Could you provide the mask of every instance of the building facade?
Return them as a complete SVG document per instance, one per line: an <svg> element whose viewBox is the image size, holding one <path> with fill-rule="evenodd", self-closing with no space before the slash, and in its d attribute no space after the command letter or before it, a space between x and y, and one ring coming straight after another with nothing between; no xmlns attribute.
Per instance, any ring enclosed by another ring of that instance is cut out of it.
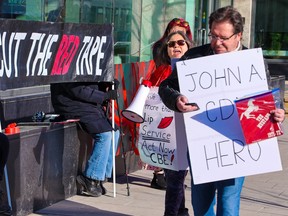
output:
<svg viewBox="0 0 288 216"><path fill-rule="evenodd" d="M200 45L208 42L208 18L210 13L217 8L228 5L232 5L240 11L245 20L245 26L243 39L243 43L250 48L258 47L262 47L265 57L272 61L281 62L285 64L288 59L288 25L286 21L288 16L288 0L180 0L83 0L2 0L0 4L0 17L7 19L29 20L53 22L94 23L98 24L109 23L113 23L114 27L114 63L125 63L145 61L149 61L152 57L151 50L151 46L163 33L168 22L175 17L183 17L189 22L193 33L193 39L196 45Z"/></svg>

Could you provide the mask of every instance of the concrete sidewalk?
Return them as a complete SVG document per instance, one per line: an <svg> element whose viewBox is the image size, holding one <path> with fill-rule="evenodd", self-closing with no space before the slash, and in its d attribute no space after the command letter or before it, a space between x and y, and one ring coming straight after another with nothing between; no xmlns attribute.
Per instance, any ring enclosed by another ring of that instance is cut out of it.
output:
<svg viewBox="0 0 288 216"><path fill-rule="evenodd" d="M68 199L55 204L29 216L45 215L52 216L58 215L61 216L80 216L93 216L97 215L104 216L119 216L123 215L140 216L162 216L164 212L164 203L165 191L158 190L150 188L150 181L153 175L151 170L140 170L129 175L129 189L130 195L128 196L127 184L126 177L121 177L117 179L116 190L116 197L113 197L113 184L109 182L104 185L108 190L108 194L97 198L81 196L74 196ZM241 207L240 216L267 216L288 215L288 126L288 120L286 119L284 123L284 128L285 134L279 137L279 145L282 161L283 171L246 177L241 198ZM186 190L186 204L191 216L193 215L191 204L190 175L187 175L186 182L188 186Z"/></svg>

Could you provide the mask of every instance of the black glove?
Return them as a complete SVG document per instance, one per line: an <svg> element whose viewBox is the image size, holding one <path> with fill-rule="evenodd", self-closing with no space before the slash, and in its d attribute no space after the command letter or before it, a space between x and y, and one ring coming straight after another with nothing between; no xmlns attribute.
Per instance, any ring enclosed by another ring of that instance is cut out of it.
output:
<svg viewBox="0 0 288 216"><path fill-rule="evenodd" d="M105 98L108 99L113 99L113 100L117 99L118 95L118 94L117 90L110 90L105 94L107 94Z"/></svg>
<svg viewBox="0 0 288 216"><path fill-rule="evenodd" d="M116 79L114 79L114 89L117 90L119 86L120 82Z"/></svg>

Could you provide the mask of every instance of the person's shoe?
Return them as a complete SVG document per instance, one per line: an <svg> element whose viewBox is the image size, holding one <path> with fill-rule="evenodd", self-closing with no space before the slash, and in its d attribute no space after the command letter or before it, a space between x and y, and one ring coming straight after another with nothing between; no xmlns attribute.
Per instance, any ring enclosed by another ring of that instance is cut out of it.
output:
<svg viewBox="0 0 288 216"><path fill-rule="evenodd" d="M185 209L180 209L177 216L190 216L188 212L188 208L183 208Z"/></svg>
<svg viewBox="0 0 288 216"><path fill-rule="evenodd" d="M165 179L164 174L160 173L162 174L158 173L153 173L153 175L154 175L152 180L151 183L151 187L157 189L166 190L166 183Z"/></svg>
<svg viewBox="0 0 288 216"><path fill-rule="evenodd" d="M102 195L105 195L107 192L106 188L103 186L103 183L105 183L105 179L104 181L100 181L100 186L102 190Z"/></svg>
<svg viewBox="0 0 288 216"><path fill-rule="evenodd" d="M6 207L1 206L0 209L0 215L3 216L1 215L6 216L11 216L12 214L11 208L8 206L4 206Z"/></svg>
<svg viewBox="0 0 288 216"><path fill-rule="evenodd" d="M76 180L79 185L82 186L81 194L84 194L89 196L98 197L102 195L102 189L100 185L100 181L91 179L86 177L82 175L78 175L80 176L77 176Z"/></svg>
<svg viewBox="0 0 288 216"><path fill-rule="evenodd" d="M0 214L1 216L3 215L7 216L6 215L8 216L13 214L12 213L10 206L6 204L3 202L3 198L4 194L2 190L0 190Z"/></svg>

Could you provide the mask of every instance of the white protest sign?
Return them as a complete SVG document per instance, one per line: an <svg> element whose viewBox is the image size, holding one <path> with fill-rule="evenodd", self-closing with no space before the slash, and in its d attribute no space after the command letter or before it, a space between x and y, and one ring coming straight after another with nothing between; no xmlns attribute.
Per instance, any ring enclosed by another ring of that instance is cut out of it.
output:
<svg viewBox="0 0 288 216"><path fill-rule="evenodd" d="M139 151L141 160L146 163L156 167L160 167L173 170L185 170L188 168L187 153L187 142L185 134L184 122L183 115L179 113L175 113L166 107L163 103L158 93L158 87L152 87L148 96L147 97L144 108L144 122L140 124L139 133L138 149Z"/></svg>
<svg viewBox="0 0 288 216"><path fill-rule="evenodd" d="M241 51L215 55L177 62L177 67L180 90L183 95L187 96L190 102L196 102L201 110L184 114L184 119L194 183L197 184L256 174L282 170L281 160L279 152L277 138L273 138L253 144L247 145L245 143L235 105L234 100L240 97L261 91L268 90L267 81L262 52L262 49L251 49Z"/></svg>

